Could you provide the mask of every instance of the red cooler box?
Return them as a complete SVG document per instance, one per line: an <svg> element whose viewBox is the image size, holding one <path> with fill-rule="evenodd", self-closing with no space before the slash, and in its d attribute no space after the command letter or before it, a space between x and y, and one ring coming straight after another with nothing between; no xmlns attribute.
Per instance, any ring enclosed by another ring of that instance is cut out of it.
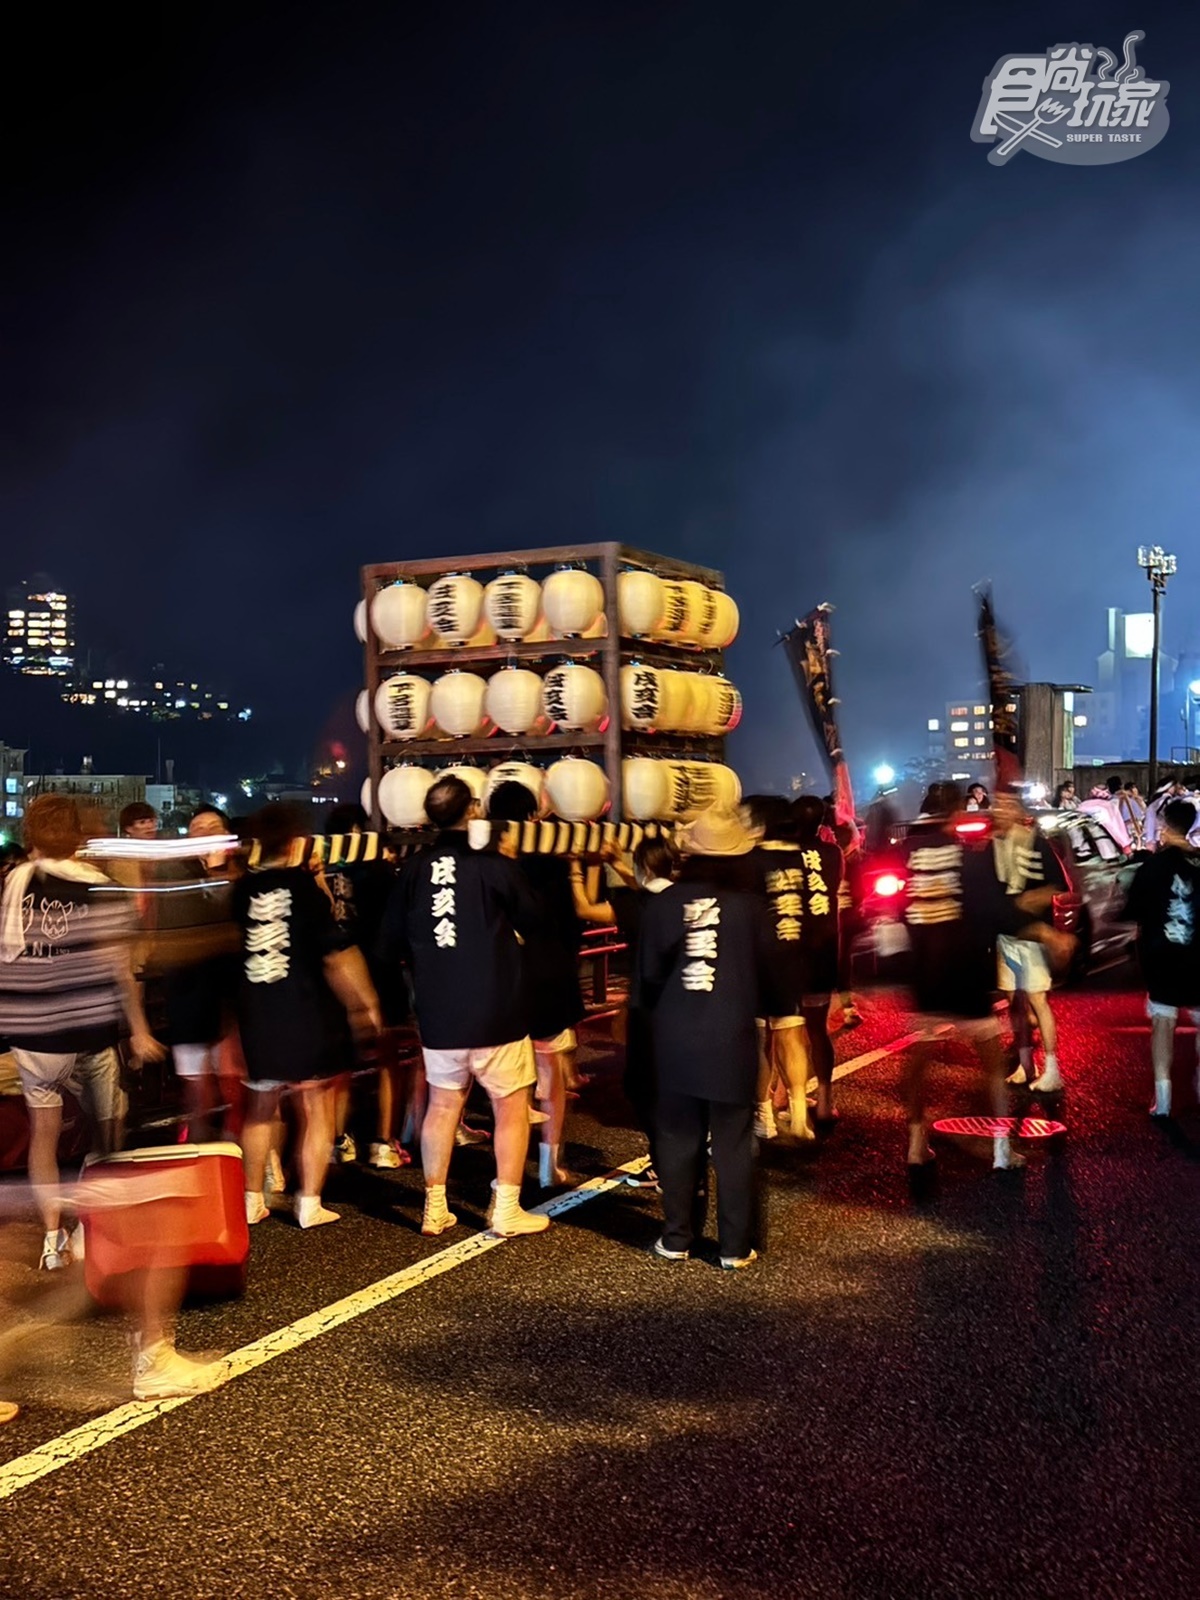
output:
<svg viewBox="0 0 1200 1600"><path fill-rule="evenodd" d="M155 1147L126 1152L88 1162L83 1183L95 1186L81 1210L85 1234L85 1282L90 1293L102 1306L121 1305L121 1278L144 1269L187 1268L186 1294L208 1298L236 1296L245 1289L250 1236L245 1215L242 1151L233 1143Z"/></svg>

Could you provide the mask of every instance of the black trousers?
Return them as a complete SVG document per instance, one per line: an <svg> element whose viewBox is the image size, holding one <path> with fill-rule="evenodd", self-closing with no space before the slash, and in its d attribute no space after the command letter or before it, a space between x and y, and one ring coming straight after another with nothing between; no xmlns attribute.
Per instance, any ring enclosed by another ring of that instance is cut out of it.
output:
<svg viewBox="0 0 1200 1600"><path fill-rule="evenodd" d="M707 1174L706 1142L710 1133L717 1190L718 1246L721 1257L744 1258L752 1249L755 1224L755 1150L753 1105L727 1104L694 1097L659 1093L656 1108L656 1154L665 1220L663 1243L668 1250L690 1250L696 1233L695 1201Z"/></svg>

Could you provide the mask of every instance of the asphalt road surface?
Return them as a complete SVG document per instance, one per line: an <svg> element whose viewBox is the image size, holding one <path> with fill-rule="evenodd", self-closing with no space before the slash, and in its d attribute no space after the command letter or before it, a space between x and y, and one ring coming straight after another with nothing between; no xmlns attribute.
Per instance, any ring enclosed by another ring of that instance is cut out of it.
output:
<svg viewBox="0 0 1200 1600"><path fill-rule="evenodd" d="M304 1235L282 1214L254 1230L250 1287L240 1303L185 1310L178 1344L233 1352L237 1374L215 1392L183 1403L131 1406L121 1320L93 1317L41 1335L5 1385L23 1413L0 1431L0 1594L34 1597L485 1597L735 1600L749 1596L878 1597L1191 1597L1200 1567L1199 1180L1190 1034L1180 1039L1176 1120L1167 1127L1149 1121L1148 1034L1140 1000L1120 973L1057 999L1068 1090L1056 1107L1070 1131L1059 1147L1032 1143L1024 1175L993 1175L980 1142L942 1138L939 1194L923 1206L909 1201L896 1085L905 1018L894 996L867 998L868 1022L839 1039L841 1125L816 1153L781 1139L763 1149L765 1253L751 1271L723 1274L710 1259L673 1267L650 1254L659 1229L654 1195L604 1183L571 1195L548 1235L486 1247L487 1152L458 1151L450 1185L461 1226L439 1240L421 1239L418 1175L339 1172L328 1193L344 1220ZM644 1153L620 1103L613 1054L595 1037L584 1066L595 1077L572 1112L570 1160L582 1179L596 1179ZM34 1271L36 1230L11 1223L0 1236L4 1298L28 1317L49 1289ZM931 1086L939 1116L983 1110L970 1054L947 1044Z"/></svg>

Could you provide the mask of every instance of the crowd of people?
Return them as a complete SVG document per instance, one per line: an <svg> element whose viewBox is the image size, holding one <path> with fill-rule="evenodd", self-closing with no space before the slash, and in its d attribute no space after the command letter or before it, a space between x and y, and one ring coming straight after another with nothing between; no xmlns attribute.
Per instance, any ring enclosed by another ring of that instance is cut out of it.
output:
<svg viewBox="0 0 1200 1600"><path fill-rule="evenodd" d="M705 811L673 836L644 837L629 859L610 849L603 860L520 854L515 843L538 802L520 783L496 787L479 831L480 804L459 777L443 776L427 792L428 836L414 850L367 849L367 819L358 807L338 807L328 828L342 843L318 869L300 844L306 824L286 806L268 805L238 839L226 816L209 806L191 818L192 854L165 861L85 849L86 820L67 796L39 796L26 815L26 859L9 865L0 912L0 1035L14 1055L30 1118L29 1185L44 1230L40 1266L53 1273L86 1249L56 1158L66 1090L83 1103L97 1155L120 1147L126 1110L123 1071L171 1058L190 1140L236 1139L242 1153L246 1224L257 1227L293 1174L292 1213L303 1230L339 1221L323 1197L330 1161L356 1161L352 1096L371 1086L368 1164L385 1171L419 1160L425 1189L420 1232L434 1238L457 1226L448 1191L455 1147L491 1139L495 1166L488 1226L504 1238L545 1231L550 1217L521 1204L533 1129L541 1190L571 1185L565 1135L583 1006L578 959L585 926L614 924L631 952L628 1000L619 1024L627 1099L646 1140L650 1166L630 1181L662 1193L661 1259L689 1260L703 1226L710 1165L715 1176L718 1262L733 1272L756 1262L755 1147L783 1131L805 1144L836 1126L831 1013L846 1027L860 1021L849 978L864 871L861 841L818 797L748 796L737 812ZM935 1043L953 1034L971 1044L984 1071L993 1116L992 1165L1003 1172L1023 1164L1008 1132L1012 1085L1049 1097L1064 1089L1049 993L1073 946L1053 922L1063 871L1016 793L967 797L952 783L937 783L903 839L902 898L914 1035L902 1079L913 1193L927 1193L935 1168L926 1117L926 1073ZM1153 1029L1156 1114L1169 1114L1171 1053L1179 1009L1198 1009L1196 806L1172 794L1157 808L1156 844L1134 878L1127 914L1137 924ZM205 1387L209 1370L175 1351L171 1325L182 1284L149 1273L129 1290L136 1340L134 1394L146 1399ZM158 819L146 805L122 814L122 836L152 840ZM490 1104L490 1135L464 1120L475 1084ZM997 995L1006 1000L1013 1038L1006 1049Z"/></svg>

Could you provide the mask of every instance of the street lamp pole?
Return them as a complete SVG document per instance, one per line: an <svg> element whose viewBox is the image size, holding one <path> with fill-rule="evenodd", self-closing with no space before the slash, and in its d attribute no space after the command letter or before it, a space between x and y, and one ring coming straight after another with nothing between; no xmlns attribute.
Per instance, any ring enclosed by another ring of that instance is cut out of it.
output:
<svg viewBox="0 0 1200 1600"><path fill-rule="evenodd" d="M1158 755L1157 751L1161 617L1161 604L1167 581L1177 570L1176 557L1157 546L1138 548L1138 564L1145 570L1153 592L1153 629L1149 721L1149 799L1158 792Z"/></svg>

